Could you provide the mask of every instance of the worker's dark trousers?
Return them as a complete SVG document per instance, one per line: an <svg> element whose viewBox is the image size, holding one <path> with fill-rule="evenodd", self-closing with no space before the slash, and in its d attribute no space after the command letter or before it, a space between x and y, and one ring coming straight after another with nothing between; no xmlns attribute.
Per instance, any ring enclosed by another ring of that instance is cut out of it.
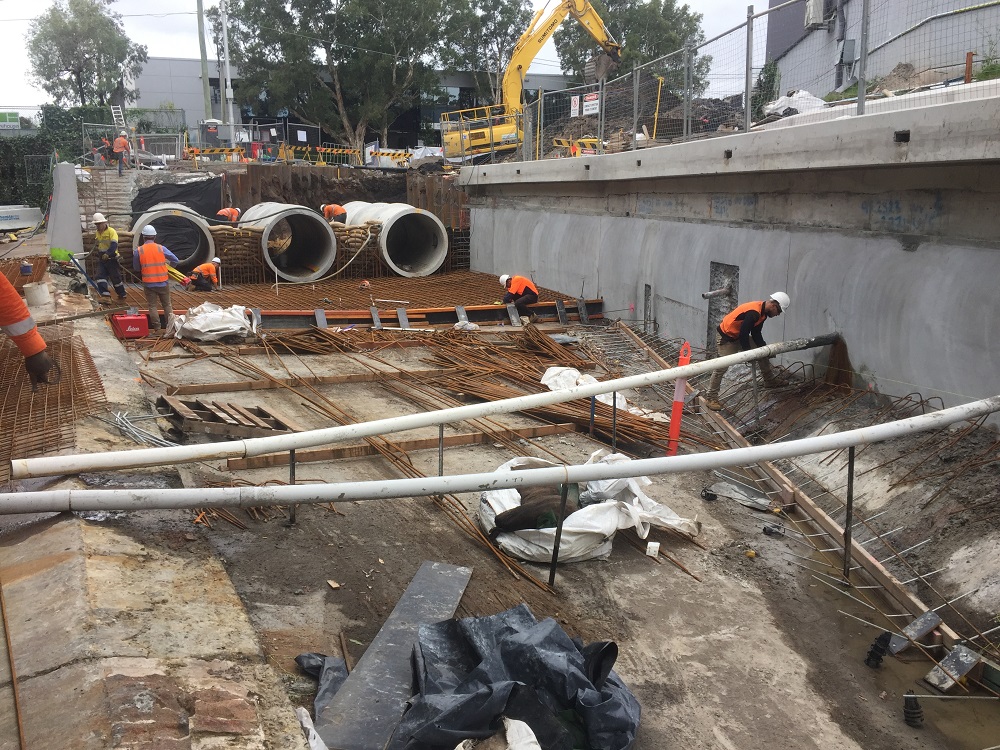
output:
<svg viewBox="0 0 1000 750"><path fill-rule="evenodd" d="M126 295L126 290L122 280L121 272L118 260L114 258L110 258L107 260L98 260L98 270L96 283L101 296L110 296L109 285L109 279L117 294L119 299L125 299Z"/></svg>
<svg viewBox="0 0 1000 750"><path fill-rule="evenodd" d="M741 351L739 340L723 339L722 334L717 334L716 343L716 356L720 357L735 354ZM710 400L718 400L721 383L728 368L721 368L713 371L705 397ZM756 360L766 384L772 382L776 379L773 369L768 359Z"/></svg>
<svg viewBox="0 0 1000 750"><path fill-rule="evenodd" d="M527 306L535 303L539 300L537 294L529 292L514 300L513 303L518 311L520 316L529 317L531 313Z"/></svg>
<svg viewBox="0 0 1000 750"><path fill-rule="evenodd" d="M210 279L199 275L192 277L191 288L194 291L213 291L213 285Z"/></svg>
<svg viewBox="0 0 1000 750"><path fill-rule="evenodd" d="M170 298L170 289L168 285L157 287L144 286L144 291L150 322L154 331L159 331L161 328L160 316L157 308L158 303L163 306L165 322L168 327L173 316L173 311Z"/></svg>

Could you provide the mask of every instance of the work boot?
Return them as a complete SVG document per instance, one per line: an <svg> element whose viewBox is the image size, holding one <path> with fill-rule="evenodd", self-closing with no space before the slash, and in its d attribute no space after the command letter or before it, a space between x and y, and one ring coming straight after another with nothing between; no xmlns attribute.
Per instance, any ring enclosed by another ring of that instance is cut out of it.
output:
<svg viewBox="0 0 1000 750"><path fill-rule="evenodd" d="M722 408L722 404L718 401L717 397L705 396L704 398L705 402L705 406L710 410L715 411L720 411Z"/></svg>
<svg viewBox="0 0 1000 750"><path fill-rule="evenodd" d="M520 321L522 325L523 326L527 326L531 321L529 317L525 316L520 316Z"/></svg>
<svg viewBox="0 0 1000 750"><path fill-rule="evenodd" d="M532 323L536 323L538 320L538 315L534 313L532 313L529 317L529 322Z"/></svg>

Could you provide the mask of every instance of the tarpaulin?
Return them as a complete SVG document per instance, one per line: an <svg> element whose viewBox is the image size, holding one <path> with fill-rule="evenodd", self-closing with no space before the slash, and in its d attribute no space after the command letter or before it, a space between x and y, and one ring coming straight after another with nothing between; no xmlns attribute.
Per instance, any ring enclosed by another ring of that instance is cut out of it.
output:
<svg viewBox="0 0 1000 750"><path fill-rule="evenodd" d="M417 691L388 746L388 750L451 750L463 740L490 737L500 729L501 715L525 722L546 750L627 750L635 740L641 713L639 703L612 668L618 652L614 642L598 642L587 646L569 637L551 617L538 622L525 604L492 616L452 620L420 627L413 655Z"/></svg>
<svg viewBox="0 0 1000 750"><path fill-rule="evenodd" d="M208 178L179 183L161 183L141 188L132 202L132 211L136 217L161 203L172 203L184 205L203 217L213 220L222 206L222 177ZM200 231L190 223L180 218L164 217L156 220L157 242L167 247L183 262L199 247ZM142 227L133 227L133 231L137 236L141 231Z"/></svg>

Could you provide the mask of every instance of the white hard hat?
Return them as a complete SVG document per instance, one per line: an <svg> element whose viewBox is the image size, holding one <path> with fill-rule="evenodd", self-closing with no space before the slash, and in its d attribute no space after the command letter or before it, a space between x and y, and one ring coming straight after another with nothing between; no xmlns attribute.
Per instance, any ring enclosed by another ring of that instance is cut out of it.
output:
<svg viewBox="0 0 1000 750"><path fill-rule="evenodd" d="M120 136L127 136L127 132L124 130L123 129L120 133Z"/></svg>
<svg viewBox="0 0 1000 750"><path fill-rule="evenodd" d="M211 261L214 264L221 264L221 259L218 257L213 257Z"/></svg>
<svg viewBox="0 0 1000 750"><path fill-rule="evenodd" d="M234 207L237 214L238 215L242 214L241 213L241 209L237 207Z"/></svg>
<svg viewBox="0 0 1000 750"><path fill-rule="evenodd" d="M499 277L499 280L502 286L506 286L507 281L511 278L509 274L504 274Z"/></svg>
<svg viewBox="0 0 1000 750"><path fill-rule="evenodd" d="M783 311L787 311L790 305L790 298L786 293L778 291L770 295L770 299L776 301L780 306Z"/></svg>
<svg viewBox="0 0 1000 750"><path fill-rule="evenodd" d="M146 236L156 236L157 233L155 229L152 225L146 225L141 231L141 235Z"/></svg>
<svg viewBox="0 0 1000 750"><path fill-rule="evenodd" d="M320 207L320 211L324 211L328 204L322 204Z"/></svg>
<svg viewBox="0 0 1000 750"><path fill-rule="evenodd" d="M106 217L100 212L93 213L93 222L96 224L107 223Z"/></svg>

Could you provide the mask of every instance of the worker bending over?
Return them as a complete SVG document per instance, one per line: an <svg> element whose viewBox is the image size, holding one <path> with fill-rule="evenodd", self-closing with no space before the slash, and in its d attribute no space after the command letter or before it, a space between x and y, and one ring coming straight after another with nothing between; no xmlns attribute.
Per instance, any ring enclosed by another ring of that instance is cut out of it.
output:
<svg viewBox="0 0 1000 750"><path fill-rule="evenodd" d="M346 223L346 219L347 213L343 206L336 204L322 204L320 209L325 219L329 222L333 221L341 223Z"/></svg>
<svg viewBox="0 0 1000 750"><path fill-rule="evenodd" d="M202 264L194 268L190 276L191 280L191 288L196 291L213 291L218 282L218 270L221 264L221 259L215 256L210 262Z"/></svg>
<svg viewBox="0 0 1000 750"><path fill-rule="evenodd" d="M724 317L717 329L717 356L726 356L766 345L762 335L762 326L767 319L778 316L790 306L790 299L784 291L771 294L768 300L748 302L738 306ZM719 391L722 380L728 368L715 369L704 397L708 408L715 411L720 410ZM781 385L767 358L758 360L766 387L776 387Z"/></svg>
<svg viewBox="0 0 1000 750"><path fill-rule="evenodd" d="M118 249L118 236L116 230L110 227L107 220L101 212L93 214L93 221L96 227L95 238L96 242L95 251L97 255L97 278L96 283L100 296L110 298L109 279L115 290L119 300L126 300L126 290L122 279Z"/></svg>
<svg viewBox="0 0 1000 750"><path fill-rule="evenodd" d="M164 246L156 243L157 230L151 225L146 225L141 232L142 243L133 253L133 269L141 274L144 291L152 330L157 333L162 329L157 304L162 304L166 323L168 326L173 315L170 297L169 277L166 264L176 265L179 261L177 257Z"/></svg>
<svg viewBox="0 0 1000 750"><path fill-rule="evenodd" d="M127 132L122 130L119 135L114 139L113 148L114 157L118 163L118 172L119 176L123 176L123 169L127 159L127 155L130 151L130 144L127 137Z"/></svg>
<svg viewBox="0 0 1000 750"><path fill-rule="evenodd" d="M41 337L26 305L15 288L4 275L0 273L0 329L8 336L19 349L24 357L24 362L33 390L38 382L48 383L50 371L54 365L46 350L46 343Z"/></svg>
<svg viewBox="0 0 1000 750"><path fill-rule="evenodd" d="M228 223L234 226L237 224L241 211L238 207L221 208L217 213L217 218L222 223Z"/></svg>
<svg viewBox="0 0 1000 750"><path fill-rule="evenodd" d="M504 274L499 277L500 283L505 287L506 292L503 298L503 304L513 303L517 309L519 314L523 318L527 317L531 323L538 318L528 309L528 305L536 303L538 299L538 290L529 278L521 276Z"/></svg>

